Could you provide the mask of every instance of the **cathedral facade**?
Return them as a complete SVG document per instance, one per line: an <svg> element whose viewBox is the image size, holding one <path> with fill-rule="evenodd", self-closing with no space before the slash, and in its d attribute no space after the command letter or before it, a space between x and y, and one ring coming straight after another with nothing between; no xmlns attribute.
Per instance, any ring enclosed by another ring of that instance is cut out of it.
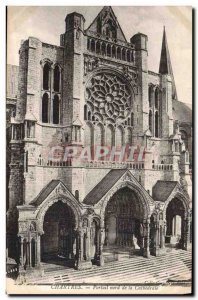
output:
<svg viewBox="0 0 198 300"><path fill-rule="evenodd" d="M56 258L65 260L76 269L91 268L94 263L101 266L105 263L106 253L118 253L120 249L131 252L137 252L145 257L161 255L166 251L167 245L175 245L187 250L191 239L191 181L189 169L189 152L183 139L178 122L173 115L173 102L178 100L168 47L165 28L163 34L159 74L148 70L148 36L138 32L127 41L111 7L104 7L88 28L84 28L85 18L80 14L75 12L67 15L65 21L65 31L60 37L60 46L45 43L34 37L30 37L21 43L19 58L18 92L15 117L11 118L10 164L9 183L9 208L7 214L7 240L8 256L16 259L22 271L42 270L42 263Z"/></svg>

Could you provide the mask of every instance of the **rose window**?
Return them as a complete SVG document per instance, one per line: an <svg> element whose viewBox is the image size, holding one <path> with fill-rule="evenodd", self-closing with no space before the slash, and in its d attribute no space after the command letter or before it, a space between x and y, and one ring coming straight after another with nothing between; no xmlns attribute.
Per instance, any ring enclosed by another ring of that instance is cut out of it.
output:
<svg viewBox="0 0 198 300"><path fill-rule="evenodd" d="M108 74L98 74L90 80L86 88L86 101L88 105L89 111L91 111L92 115L101 116L102 119L110 118L115 121L120 120L120 121L124 120L131 114L132 108L131 93L126 83L120 78L114 75Z"/></svg>

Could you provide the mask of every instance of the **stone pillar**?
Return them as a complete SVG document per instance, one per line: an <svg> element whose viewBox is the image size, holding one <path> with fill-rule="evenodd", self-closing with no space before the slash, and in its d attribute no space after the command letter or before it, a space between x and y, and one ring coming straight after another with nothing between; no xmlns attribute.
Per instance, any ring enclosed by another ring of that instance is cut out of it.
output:
<svg viewBox="0 0 198 300"><path fill-rule="evenodd" d="M20 261L21 267L24 268L24 264L23 257L24 253L23 255L23 240L21 237L21 243L20 241L21 248Z"/></svg>
<svg viewBox="0 0 198 300"><path fill-rule="evenodd" d="M144 227L143 223L140 223L140 229L141 243L140 247L141 249L141 253L143 256L144 248Z"/></svg>
<svg viewBox="0 0 198 300"><path fill-rule="evenodd" d="M41 259L41 253L40 238L40 234L38 234L37 238L37 242L35 246L37 254L36 252L36 264L39 268L40 267Z"/></svg>
<svg viewBox="0 0 198 300"><path fill-rule="evenodd" d="M99 240L98 254L99 260L99 265L102 266L104 265L103 248L105 237L105 230L104 228L100 228L98 232Z"/></svg>
<svg viewBox="0 0 198 300"><path fill-rule="evenodd" d="M92 265L91 261L84 260L83 255L83 235L84 231L80 230L77 230L77 244L76 242L77 248L77 255L76 259L75 266L78 270L89 269L93 266Z"/></svg>
<svg viewBox="0 0 198 300"><path fill-rule="evenodd" d="M29 266L31 269L32 265L32 241L30 238L29 245Z"/></svg>
<svg viewBox="0 0 198 300"><path fill-rule="evenodd" d="M87 260L90 260L90 229L89 227L87 231L86 244L86 256Z"/></svg>
<svg viewBox="0 0 198 300"><path fill-rule="evenodd" d="M165 242L166 228L166 223L164 220L164 224L160 225L162 226L162 230L161 243L161 248L165 248Z"/></svg>
<svg viewBox="0 0 198 300"><path fill-rule="evenodd" d="M189 238L190 234L189 229L189 225L190 221L189 218L185 218L187 219L184 219L183 224L183 248L184 250L188 250L189 246Z"/></svg>
<svg viewBox="0 0 198 300"><path fill-rule="evenodd" d="M150 240L150 219L146 219L148 220L144 220L144 243L143 256L149 258L150 256L149 242Z"/></svg>
<svg viewBox="0 0 198 300"><path fill-rule="evenodd" d="M30 263L29 252L30 244L28 240L26 243L26 257L27 267L29 268L30 267Z"/></svg>

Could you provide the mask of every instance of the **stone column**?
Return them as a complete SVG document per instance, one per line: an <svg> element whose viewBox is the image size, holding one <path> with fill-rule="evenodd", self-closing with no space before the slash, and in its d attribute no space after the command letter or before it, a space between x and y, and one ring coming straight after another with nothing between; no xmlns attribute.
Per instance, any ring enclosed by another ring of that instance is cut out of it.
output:
<svg viewBox="0 0 198 300"><path fill-rule="evenodd" d="M21 246L21 250L20 259L21 267L23 268L24 267L23 254L23 240L21 237L21 244L20 242Z"/></svg>
<svg viewBox="0 0 198 300"><path fill-rule="evenodd" d="M104 264L103 249L104 242L105 238L105 230L104 228L100 228L98 231L99 243L98 248L98 252L99 262L98 260L99 266L103 266Z"/></svg>
<svg viewBox="0 0 198 300"><path fill-rule="evenodd" d="M27 266L29 269L30 263L29 250L30 244L28 240L26 243L26 258Z"/></svg>
<svg viewBox="0 0 198 300"><path fill-rule="evenodd" d="M36 252L36 264L39 268L40 267L41 259L41 252L40 239L40 235L38 234L37 238L37 242L35 246L37 254Z"/></svg>
<svg viewBox="0 0 198 300"><path fill-rule="evenodd" d="M149 258L150 256L149 242L150 240L150 219L146 219L148 220L144 220L144 243L143 256Z"/></svg>
<svg viewBox="0 0 198 300"><path fill-rule="evenodd" d="M83 253L83 233L85 233L81 230L78 230L77 233L77 255L76 259L75 266L78 270L89 269L92 267L92 264L90 260L87 261L82 259L84 258L82 257Z"/></svg>
<svg viewBox="0 0 198 300"><path fill-rule="evenodd" d="M164 223L162 225L162 229L161 244L161 248L165 248L165 242L166 228L166 221L164 221Z"/></svg>
<svg viewBox="0 0 198 300"><path fill-rule="evenodd" d="M90 228L87 228L87 232L86 245L86 256L87 260L90 260Z"/></svg>
<svg viewBox="0 0 198 300"><path fill-rule="evenodd" d="M31 269L32 266L32 241L30 238L29 245L29 265Z"/></svg>
<svg viewBox="0 0 198 300"><path fill-rule="evenodd" d="M183 224L183 248L184 250L188 250L188 248L189 244L188 246L190 232L189 231L189 225L190 221L189 223L189 218L185 218L187 219L184 219Z"/></svg>
<svg viewBox="0 0 198 300"><path fill-rule="evenodd" d="M140 247L141 249L141 253L143 256L144 248L144 227L143 223L140 223L140 229L141 243Z"/></svg>

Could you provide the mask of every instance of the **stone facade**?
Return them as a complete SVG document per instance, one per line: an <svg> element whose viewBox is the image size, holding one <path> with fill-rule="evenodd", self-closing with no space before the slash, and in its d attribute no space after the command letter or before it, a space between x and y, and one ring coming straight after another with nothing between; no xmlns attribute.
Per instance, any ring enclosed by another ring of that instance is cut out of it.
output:
<svg viewBox="0 0 198 300"><path fill-rule="evenodd" d="M105 247L114 245L133 249L137 246L145 257L149 257L150 253L156 255L164 252L167 221L170 239L174 234L170 225L177 214L181 217L179 245L186 250L190 234L191 194L191 183L189 171L189 154L182 139L178 124L174 123L172 108L172 76L170 72L155 73L148 70L148 37L141 33L135 35L127 42L111 7L104 7L88 29L84 28L84 17L78 13L73 13L66 16L65 23L65 33L60 36L60 46L44 43L33 37L21 43L20 52L19 75L16 116L11 119L12 133L10 144L11 152L9 187L9 208L7 216L8 250L9 255L17 259L22 270L41 266L41 260L51 255L62 255L74 263L75 268L90 268L93 262L103 266L104 261L103 254ZM107 155L97 159L96 150L98 146L121 151L122 146L126 147L126 157L130 154L130 149L134 149L134 155L129 159L118 160ZM80 160L67 155L70 159L63 160L68 147L77 153L82 153L88 146L91 150L89 159ZM179 207L173 205L171 218L167 213L169 204L173 202L179 203ZM161 198L156 191L160 186L160 182L164 183ZM117 222L110 218L111 210L115 213ZM63 212L70 221L66 223Z"/></svg>

